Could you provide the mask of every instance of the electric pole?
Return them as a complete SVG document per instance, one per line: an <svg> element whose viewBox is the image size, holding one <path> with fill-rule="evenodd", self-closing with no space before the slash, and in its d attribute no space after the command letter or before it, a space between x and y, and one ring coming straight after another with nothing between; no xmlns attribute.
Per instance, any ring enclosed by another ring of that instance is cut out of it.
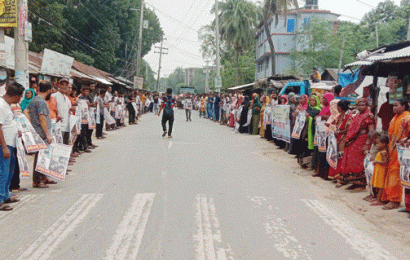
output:
<svg viewBox="0 0 410 260"><path fill-rule="evenodd" d="M144 0L141 0L141 11L140 18L139 35L139 39L137 57L136 73L136 77L138 77L140 74L141 59L142 45L142 36L143 28L144 10Z"/></svg>
<svg viewBox="0 0 410 260"><path fill-rule="evenodd" d="M163 41L167 39L162 38L161 42L161 46L159 47L154 46L156 47L154 48L160 49L159 52L155 51L154 52L154 53L158 53L160 54L159 59L159 64L157 80L157 85L156 87L158 93L159 91L160 74L161 67L162 57L163 54L167 54L169 53L165 53L164 50L168 51L168 48L164 48L163 45Z"/></svg>
<svg viewBox="0 0 410 260"><path fill-rule="evenodd" d="M410 16L409 18L408 29L407 36L407 40L410 40Z"/></svg>
<svg viewBox="0 0 410 260"><path fill-rule="evenodd" d="M379 47L379 40L378 27L376 23L375 27L376 33L376 47Z"/></svg>
<svg viewBox="0 0 410 260"><path fill-rule="evenodd" d="M205 93L208 93L209 91L209 71L210 73L209 68L209 61L206 61L206 67L205 71L206 75L205 86Z"/></svg>
<svg viewBox="0 0 410 260"><path fill-rule="evenodd" d="M18 24L17 29L16 27L14 31L15 41L15 77L16 81L22 85L27 89L29 88L29 77L28 54L28 43L25 39L25 31L26 21L28 21L28 7L27 0L18 0Z"/></svg>
<svg viewBox="0 0 410 260"><path fill-rule="evenodd" d="M337 75L339 78L339 74L341 69L342 63L344 52L345 45L346 39L346 35L344 35L343 38L342 48L340 57L338 69L338 73ZM337 80L338 82L338 79Z"/></svg>
<svg viewBox="0 0 410 260"><path fill-rule="evenodd" d="M218 0L215 0L215 6L216 24L216 62L217 78L216 91L220 94L221 87L222 85L220 73L220 59L219 36L219 15Z"/></svg>

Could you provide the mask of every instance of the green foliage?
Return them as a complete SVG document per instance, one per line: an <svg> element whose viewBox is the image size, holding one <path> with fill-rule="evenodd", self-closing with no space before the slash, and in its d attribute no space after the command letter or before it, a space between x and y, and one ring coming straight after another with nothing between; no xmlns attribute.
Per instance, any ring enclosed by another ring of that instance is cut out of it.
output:
<svg viewBox="0 0 410 260"><path fill-rule="evenodd" d="M248 52L243 55L239 57L239 68L240 66L242 76L238 84L237 79L237 62L233 59L224 61L224 67L221 74L223 87L221 88L225 89L234 86L246 84L254 82L255 78L255 52Z"/></svg>
<svg viewBox="0 0 410 260"><path fill-rule="evenodd" d="M70 53L68 55L73 57L78 61L88 65L93 65L95 61L92 57L79 51L73 50L74 51L70 51Z"/></svg>
<svg viewBox="0 0 410 260"><path fill-rule="evenodd" d="M102 70L132 79L135 74L135 69L130 65L135 63L137 49L140 13L131 9L141 9L141 0L132 1L128 0L89 0L85 1L79 0L32 0L28 2L30 11L29 18L33 25L33 41L30 45L30 50L39 52L46 48L54 50L64 54L71 55L77 59L88 64L92 64ZM158 18L152 10L147 9L144 13L144 19L149 21L150 28L143 31L142 50L142 56L148 53L154 44L160 41L163 34Z"/></svg>

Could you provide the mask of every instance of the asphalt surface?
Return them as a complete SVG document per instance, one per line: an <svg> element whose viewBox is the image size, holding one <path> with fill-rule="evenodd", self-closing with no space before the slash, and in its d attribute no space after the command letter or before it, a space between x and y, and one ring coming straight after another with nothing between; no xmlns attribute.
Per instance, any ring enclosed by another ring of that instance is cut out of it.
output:
<svg viewBox="0 0 410 260"><path fill-rule="evenodd" d="M110 132L107 139L94 141L99 147L90 154L85 154L78 158L65 182L47 188L18 193L21 199L12 212L0 212L0 259L163 259L167 260L198 259L365 259L408 259L408 249L401 246L394 237L383 234L380 229L353 212L342 203L325 199L325 192L302 177L292 174L289 168L289 160L283 160L284 153L271 144L256 136L233 134L231 129L205 119L199 119L197 112L193 112L192 122L185 122L185 111L176 111L173 139L161 138L160 118L151 114L144 115L137 125L128 126L117 131Z"/></svg>

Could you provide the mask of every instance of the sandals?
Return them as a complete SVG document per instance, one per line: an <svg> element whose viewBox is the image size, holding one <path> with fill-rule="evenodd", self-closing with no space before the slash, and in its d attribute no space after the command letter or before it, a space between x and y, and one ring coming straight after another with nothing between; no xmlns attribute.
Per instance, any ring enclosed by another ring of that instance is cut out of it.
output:
<svg viewBox="0 0 410 260"><path fill-rule="evenodd" d="M49 186L44 183L40 183L36 184L33 184L33 188L49 188Z"/></svg>
<svg viewBox="0 0 410 260"><path fill-rule="evenodd" d="M0 204L0 211L10 211L14 209L8 205L7 206L4 202L3 204Z"/></svg>
<svg viewBox="0 0 410 260"><path fill-rule="evenodd" d="M16 198L10 197L12 198L5 199L4 202L6 204L16 203L20 201L21 200Z"/></svg>
<svg viewBox="0 0 410 260"><path fill-rule="evenodd" d="M377 201L374 202L369 205L372 206L379 206L386 205L384 203Z"/></svg>
<svg viewBox="0 0 410 260"><path fill-rule="evenodd" d="M164 131L164 134L163 132L162 137L165 137L167 133L167 131Z"/></svg>
<svg viewBox="0 0 410 260"><path fill-rule="evenodd" d="M57 182L49 179L48 178L45 182L45 184L57 184Z"/></svg>
<svg viewBox="0 0 410 260"><path fill-rule="evenodd" d="M397 209L400 205L400 203L396 202L390 202L383 207L381 208L384 210L388 210Z"/></svg>

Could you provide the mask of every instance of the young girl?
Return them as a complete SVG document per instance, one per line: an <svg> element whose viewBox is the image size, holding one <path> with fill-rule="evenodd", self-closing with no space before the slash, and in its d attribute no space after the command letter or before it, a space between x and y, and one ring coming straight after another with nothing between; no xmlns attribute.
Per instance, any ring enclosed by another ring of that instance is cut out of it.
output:
<svg viewBox="0 0 410 260"><path fill-rule="evenodd" d="M373 176L371 182L371 186L375 188L376 192L374 193L377 194L376 199L374 199L370 205L375 206L384 205L381 200L381 198L383 191L384 183L385 179L388 160L388 154L387 149L389 142L389 136L383 134L376 139L376 144L378 151L377 155L373 162L375 167Z"/></svg>

